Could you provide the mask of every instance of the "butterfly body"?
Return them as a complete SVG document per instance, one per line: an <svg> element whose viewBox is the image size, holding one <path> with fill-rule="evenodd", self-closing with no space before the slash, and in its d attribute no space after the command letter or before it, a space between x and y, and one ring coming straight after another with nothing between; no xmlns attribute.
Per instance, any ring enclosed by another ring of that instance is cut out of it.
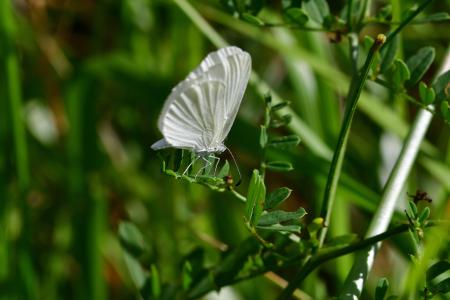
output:
<svg viewBox="0 0 450 300"><path fill-rule="evenodd" d="M224 141L230 130L237 114L246 87L250 76L251 68L251 59L249 54L236 47L230 46L209 54L194 71L189 74L186 79L173 88L164 106L158 121L158 127L164 137L152 145L152 149L156 150L169 147L193 150L200 156L206 156L211 153L223 152L226 148Z"/></svg>

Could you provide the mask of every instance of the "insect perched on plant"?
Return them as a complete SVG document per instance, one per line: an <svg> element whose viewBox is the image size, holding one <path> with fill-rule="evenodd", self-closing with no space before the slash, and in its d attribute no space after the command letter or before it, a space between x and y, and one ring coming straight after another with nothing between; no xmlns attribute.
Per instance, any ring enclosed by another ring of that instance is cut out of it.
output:
<svg viewBox="0 0 450 300"><path fill-rule="evenodd" d="M411 194L407 193L408 197L410 197L414 200L412 201L417 204L420 201L425 201L431 204L432 200L429 196L427 192L422 191L418 189L415 194Z"/></svg>
<svg viewBox="0 0 450 300"><path fill-rule="evenodd" d="M153 144L152 149L157 150L170 147L195 151L196 157L185 170L184 175L191 165L200 158L206 162L205 168L211 164L208 158L217 159L216 168L219 160L213 155L228 150L224 143L236 117L241 102L251 73L251 58L248 53L234 46L230 46L211 53L202 61L200 65L172 90L164 105L158 121L158 127L164 138Z"/></svg>

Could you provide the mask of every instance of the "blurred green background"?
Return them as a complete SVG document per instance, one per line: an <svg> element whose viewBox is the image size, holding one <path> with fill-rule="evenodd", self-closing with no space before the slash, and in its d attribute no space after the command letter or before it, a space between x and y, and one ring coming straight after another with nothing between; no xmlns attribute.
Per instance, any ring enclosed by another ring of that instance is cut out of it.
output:
<svg viewBox="0 0 450 300"><path fill-rule="evenodd" d="M128 219L140 227L150 248L144 262L158 268L162 282L178 282L181 258L198 246L205 248L208 263L213 265L221 254L214 246L219 241L232 247L248 236L242 218L244 206L226 193L221 194L162 175L159 160L149 146L160 137L155 121L171 88L188 74L215 47L199 16L206 19L221 37L251 53L255 72L281 97L290 101L294 112L289 131L302 137L303 143L293 151L268 153L273 158L287 157L294 163L295 170L288 173L267 173L268 190L285 185L293 189L293 195L285 205L288 211L304 206L312 219L317 214L330 159L335 143L351 72L346 38L336 43L332 34L283 28L259 28L235 19L220 6L219 1L194 1L194 15L182 1L145 0L53 1L39 0L18 1L0 0L0 299L133 299L138 297L122 255L117 235L118 223ZM332 236L354 232L363 234L379 199L383 183L418 107L369 81L353 127L330 231ZM432 218L449 218L450 166L449 126L435 117L399 208L398 220L407 202L406 191L426 190L432 197ZM241 190L246 190L251 170L259 165L258 131L263 111L262 94L269 88L258 83L248 88L238 117L226 143L236 156L244 178ZM406 236L383 245L363 299L371 299L376 278L388 276L395 293L405 295L416 282L407 264L410 245ZM400 37L400 57L409 57L424 45L436 47L436 59L423 81L430 82L445 60L450 36L449 22L409 26ZM351 255L327 265L308 279L302 288L314 299L324 299L336 293L351 265ZM222 299L273 299L280 289L271 281L262 277L239 285ZM437 257L448 258L448 232L437 230L426 242L430 260ZM269 1L260 16L276 22L280 17L281 1ZM398 20L402 12L415 2L391 0L393 17ZM424 14L450 10L449 1L434 1ZM360 37L388 31L387 25L367 25ZM332 13L338 15L345 1L329 1ZM373 1L374 11L390 1ZM294 269L283 274L289 278Z"/></svg>

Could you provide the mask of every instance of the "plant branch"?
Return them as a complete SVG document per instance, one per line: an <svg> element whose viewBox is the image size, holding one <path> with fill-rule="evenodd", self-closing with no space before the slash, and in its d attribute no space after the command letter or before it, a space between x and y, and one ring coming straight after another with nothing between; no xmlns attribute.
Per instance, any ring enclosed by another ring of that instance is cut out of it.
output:
<svg viewBox="0 0 450 300"><path fill-rule="evenodd" d="M386 229L391 219L394 210L395 204L400 195L420 147L422 141L432 118L432 114L425 110L421 109L418 114L409 134L404 144L401 152L386 184L379 207L372 220L366 235L368 237L378 234ZM367 251L361 251L358 255L353 266L352 270L348 276L341 295L353 299L359 297L366 277L373 263L376 247L372 247Z"/></svg>
<svg viewBox="0 0 450 300"><path fill-rule="evenodd" d="M342 167L347 141L349 134L351 125L356 109L358 100L367 78L371 66L376 53L377 53L385 41L385 35L380 34L375 41L370 50L364 65L360 71L359 75L352 82L347 99L347 107L342 126L336 147L330 167L324 194L320 216L324 219L325 225L329 224L331 212L336 194L337 187ZM324 243L327 230L327 226L321 230L320 237L320 246Z"/></svg>
<svg viewBox="0 0 450 300"><path fill-rule="evenodd" d="M384 45L388 45L393 38L406 26L421 12L425 9L426 6L430 4L433 0L423 0L416 10L408 14L408 15L405 19L400 22L399 26L394 29L394 30L387 34L386 42L382 47L383 49Z"/></svg>
<svg viewBox="0 0 450 300"><path fill-rule="evenodd" d="M301 283L311 272L322 264L330 260L352 253L356 251L365 249L391 237L408 231L410 227L410 224L402 224L379 234L374 236L335 250L328 251L324 250L308 261L304 266L290 282L288 286L277 299L282 300L290 299L290 296ZM443 225L450 226L450 222L437 220L438 221L429 221L426 227L441 226Z"/></svg>
<svg viewBox="0 0 450 300"><path fill-rule="evenodd" d="M364 249L393 236L406 232L409 228L409 224L401 224L378 235L356 242L344 247L332 250L328 250L324 249L317 254L317 256L305 263L304 266L299 273L302 272L301 276L303 278L320 265L335 258L352 253L355 251ZM280 270L285 269L301 262L305 258L302 256L297 256L286 261L281 265L271 268L261 268L245 275L238 276L220 284L220 286L215 285L212 280L202 284L202 288L189 295L189 299L196 299L208 293L209 292L227 285L232 285L255 277L270 272L276 272ZM292 294L298 285L302 280L296 276L289 284L287 288L283 292L278 299L290 299L288 298L282 298L281 295L284 297L289 297L287 290ZM429 221L426 227L439 226L443 225L450 226L450 223L445 221Z"/></svg>

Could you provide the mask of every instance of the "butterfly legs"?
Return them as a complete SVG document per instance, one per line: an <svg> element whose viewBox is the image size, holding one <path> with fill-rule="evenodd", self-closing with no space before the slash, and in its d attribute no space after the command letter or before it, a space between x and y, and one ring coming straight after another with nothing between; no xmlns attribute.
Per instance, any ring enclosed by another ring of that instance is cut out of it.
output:
<svg viewBox="0 0 450 300"><path fill-rule="evenodd" d="M201 156L196 156L196 158L192 160L186 168L184 172L183 172L181 176L187 175L186 174L191 166L193 166L195 163L200 157ZM197 175L196 176L197 178Z"/></svg>
<svg viewBox="0 0 450 300"><path fill-rule="evenodd" d="M214 164L214 177L216 173L218 165L220 161L220 158L212 154L207 155L209 156L200 155L199 158L203 158L202 159L204 162L204 166L199 169L195 177L196 177L202 172L207 169L212 165Z"/></svg>
<svg viewBox="0 0 450 300"><path fill-rule="evenodd" d="M207 157L215 161L214 170L214 176L216 176L218 166L220 162L220 158L214 155L215 154L211 154Z"/></svg>

